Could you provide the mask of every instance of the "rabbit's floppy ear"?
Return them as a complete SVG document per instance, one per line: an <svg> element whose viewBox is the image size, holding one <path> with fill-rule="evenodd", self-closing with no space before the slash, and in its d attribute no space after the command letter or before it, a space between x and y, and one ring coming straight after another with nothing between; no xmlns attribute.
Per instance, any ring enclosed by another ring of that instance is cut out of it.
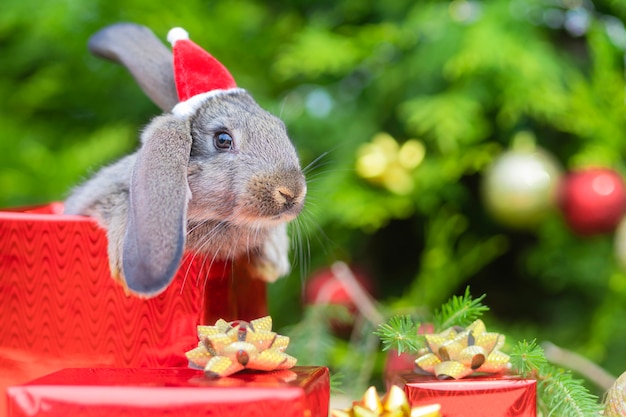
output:
<svg viewBox="0 0 626 417"><path fill-rule="evenodd" d="M121 64L127 68L147 96L159 107L165 112L169 112L179 101L174 80L172 61L172 53L154 34L151 30L146 27L131 23L120 23L104 27L89 39L88 48L95 55Z"/></svg>
<svg viewBox="0 0 626 417"><path fill-rule="evenodd" d="M126 284L130 290L141 295L152 296L157 294L167 287L178 269L184 249L186 237L186 217L187 205L191 195L187 179L187 169L190 156L192 140L188 120L169 115L164 115L155 119L147 128L143 135L143 144L137 155L130 183L128 222L123 245L122 266Z"/></svg>

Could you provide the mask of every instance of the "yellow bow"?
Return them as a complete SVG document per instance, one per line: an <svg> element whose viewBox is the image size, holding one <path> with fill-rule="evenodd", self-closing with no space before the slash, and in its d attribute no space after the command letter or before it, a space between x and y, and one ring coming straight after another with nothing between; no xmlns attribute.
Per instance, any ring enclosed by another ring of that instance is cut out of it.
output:
<svg viewBox="0 0 626 417"><path fill-rule="evenodd" d="M361 400L354 403L352 409L342 410L331 410L331 417L441 417L439 404L435 404L411 408L405 393L400 387L393 385L387 394L381 399L373 386L368 389Z"/></svg>
<svg viewBox="0 0 626 417"><path fill-rule="evenodd" d="M226 322L225 320L219 319L214 326L197 326L199 341L199 346L185 353L190 362L190 366L203 369L207 375L217 377L227 376L245 369L268 371L288 369L295 365L297 359L283 352L289 344L289 338L272 332L272 320L269 315L249 322L241 321Z"/></svg>
<svg viewBox="0 0 626 417"><path fill-rule="evenodd" d="M450 328L440 333L425 335L427 348L422 350L419 357L415 360L416 368L428 374L432 374L441 379L451 378L456 379L463 378L475 372L498 373L507 370L509 366L509 356L499 350L504 344L505 336L497 333L487 332L484 323L480 320L476 320L466 328Z"/></svg>

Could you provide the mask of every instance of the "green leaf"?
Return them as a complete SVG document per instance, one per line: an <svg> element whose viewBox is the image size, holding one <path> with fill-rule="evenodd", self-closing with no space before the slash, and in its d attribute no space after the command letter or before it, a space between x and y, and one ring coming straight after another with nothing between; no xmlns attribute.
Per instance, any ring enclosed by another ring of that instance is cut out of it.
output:
<svg viewBox="0 0 626 417"><path fill-rule="evenodd" d="M322 28L307 27L295 36L293 44L285 49L285 51L278 59L275 66L277 71L285 78L301 75L314 79L324 74L343 74L353 68L361 57L359 50L351 38L333 33Z"/></svg>
<svg viewBox="0 0 626 417"><path fill-rule="evenodd" d="M418 136L423 136L435 142L439 151L443 154L457 153L463 145L481 140L488 134L488 123L483 116L481 104L467 92L452 91L434 95L417 97L403 104L401 109L409 131Z"/></svg>

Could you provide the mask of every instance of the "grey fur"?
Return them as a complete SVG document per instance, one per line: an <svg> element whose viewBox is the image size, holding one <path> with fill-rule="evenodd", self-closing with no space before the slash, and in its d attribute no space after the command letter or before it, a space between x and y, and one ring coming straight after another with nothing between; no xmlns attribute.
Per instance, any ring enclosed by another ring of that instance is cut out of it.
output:
<svg viewBox="0 0 626 417"><path fill-rule="evenodd" d="M245 257L251 273L267 281L272 281L289 272L287 223L298 215L303 206L306 193L306 184L296 152L281 121L261 108L246 91L238 89L207 97L195 111L187 115L167 114L154 118L141 135L142 145L137 152L102 170L81 186L77 187L65 203L65 213L93 216L107 230L109 259L113 276L122 279L131 291L144 296L153 296L164 290L171 281L180 263L184 250L207 254L217 259L231 260ZM233 149L218 149L213 140L220 132L228 132L233 139ZM154 65L152 61L134 61L137 76L142 77L141 65ZM119 36L110 35L109 39L121 40ZM124 44L111 49L124 50ZM155 74L148 69L149 78Z"/></svg>
<svg viewBox="0 0 626 417"><path fill-rule="evenodd" d="M172 54L149 28L131 23L119 23L104 28L95 34L89 39L88 48L95 55L124 65L130 72L146 95L158 106L164 111L170 111L178 102L174 79L172 60Z"/></svg>

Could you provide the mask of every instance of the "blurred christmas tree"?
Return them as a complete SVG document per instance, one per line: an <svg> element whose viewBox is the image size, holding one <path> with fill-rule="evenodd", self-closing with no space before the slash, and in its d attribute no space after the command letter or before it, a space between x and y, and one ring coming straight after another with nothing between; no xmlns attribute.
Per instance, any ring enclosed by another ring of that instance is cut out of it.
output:
<svg viewBox="0 0 626 417"><path fill-rule="evenodd" d="M493 321L518 339L548 340L578 352L618 375L626 366L622 353L626 348L626 277L623 248L624 232L612 232L623 214L623 196L608 214L610 227L590 228L582 236L557 207L555 192L565 173L595 165L623 176L626 139L624 62L626 5L619 1L562 0L427 1L248 1L192 1L162 4L146 0L80 0L45 2L6 0L0 6L0 46L4 55L0 71L0 206L4 207L62 199L69 188L93 169L131 150L137 144L136 133L157 110L141 93L124 70L86 55L86 38L104 25L122 20L146 24L163 38L171 26L184 25L194 39L226 64L242 86L286 122L308 171L310 190L307 210L293 227L298 267L292 277L271 285L272 313L278 326L297 325L293 330L317 338L319 359L336 368L362 369L367 359L372 367L361 378L380 371L380 356L372 353L377 341L368 336L376 324L371 316L353 328L362 353L320 324L326 313L301 310L303 289L308 272L342 260L358 267L372 284L383 315L436 307L470 283L475 293L488 293ZM602 206L604 196L623 186L603 178L604 191L592 199ZM583 217L604 208L582 207ZM318 328L302 332L304 325Z"/></svg>

